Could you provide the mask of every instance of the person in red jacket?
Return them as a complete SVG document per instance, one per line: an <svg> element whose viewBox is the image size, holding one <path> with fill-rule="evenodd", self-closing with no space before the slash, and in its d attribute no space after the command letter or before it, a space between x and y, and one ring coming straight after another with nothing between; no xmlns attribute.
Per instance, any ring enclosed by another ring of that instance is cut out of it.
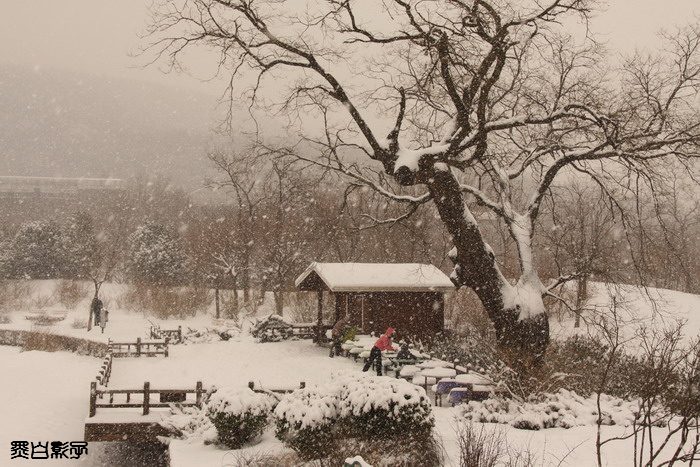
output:
<svg viewBox="0 0 700 467"><path fill-rule="evenodd" d="M385 350L396 350L392 344L392 337L395 332L393 328L389 327L385 334L381 335L372 348L368 359L363 369L363 373L369 370L369 369L376 360L377 375L382 377L382 361L381 352Z"/></svg>

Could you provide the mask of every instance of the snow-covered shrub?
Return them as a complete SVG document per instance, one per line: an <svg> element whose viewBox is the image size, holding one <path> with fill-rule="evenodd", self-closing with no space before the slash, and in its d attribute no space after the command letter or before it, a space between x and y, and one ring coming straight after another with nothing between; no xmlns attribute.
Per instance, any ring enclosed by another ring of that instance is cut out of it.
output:
<svg viewBox="0 0 700 467"><path fill-rule="evenodd" d="M303 458L310 458L319 457L330 452L335 434L340 413L337 386L328 385L299 389L281 399L274 412L276 423L276 437L284 442Z"/></svg>
<svg viewBox="0 0 700 467"><path fill-rule="evenodd" d="M269 394L257 393L248 388L239 390L221 388L211 395L206 405L206 411L207 415L217 430L219 442L233 449L239 448L243 445L262 433L268 422L269 417L276 403L276 399Z"/></svg>
<svg viewBox="0 0 700 467"><path fill-rule="evenodd" d="M306 459L323 457L338 450L340 444L354 440L353 449L363 446L372 451L371 442L378 440L390 440L395 445L400 440L412 440L431 445L431 434L434 423L431 404L423 389L404 380L353 373L338 376L324 385L300 389L283 397L275 410L277 437Z"/></svg>
<svg viewBox="0 0 700 467"><path fill-rule="evenodd" d="M352 436L363 438L369 438L389 436L421 436L429 435L434 424L431 403L423 388L412 384L405 380L386 377L363 376L359 378L355 377L344 378L341 383L339 398L340 402L340 415Z"/></svg>
<svg viewBox="0 0 700 467"><path fill-rule="evenodd" d="M466 420L484 423L495 423L508 424L516 428L532 430L537 430L549 428L570 428L576 426L597 425L598 413L596 396L583 397L571 391L561 389L557 392L543 394L536 401L522 402L512 399L491 398L481 402L471 401L464 405L462 413ZM602 425L612 425L631 426L639 416L639 401L628 401L608 395L602 394L601 399Z"/></svg>
<svg viewBox="0 0 700 467"><path fill-rule="evenodd" d="M160 424L171 431L177 433L184 439L195 439L200 440L207 444L215 443L218 439L218 434L217 430L209 416L206 407L201 409L194 407L174 407L170 416L160 421Z"/></svg>
<svg viewBox="0 0 700 467"><path fill-rule="evenodd" d="M275 342L291 338L293 335L292 323L281 316L272 314L267 317L257 322L251 329L252 336L258 339L262 342Z"/></svg>

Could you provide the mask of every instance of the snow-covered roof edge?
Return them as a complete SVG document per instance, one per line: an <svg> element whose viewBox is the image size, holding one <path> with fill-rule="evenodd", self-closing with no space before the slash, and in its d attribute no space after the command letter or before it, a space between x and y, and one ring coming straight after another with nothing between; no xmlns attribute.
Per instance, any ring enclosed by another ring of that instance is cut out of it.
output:
<svg viewBox="0 0 700 467"><path fill-rule="evenodd" d="M456 288L449 277L432 264L414 263L325 263L313 262L295 279L295 287L299 287L313 272L321 279L331 292L384 292L426 292L430 291L441 292L446 292ZM350 277L345 280L338 278L339 269L348 269L348 275L353 269L356 277ZM390 277L385 273L389 270L403 274L402 278ZM365 280L357 277L357 268L366 271ZM329 268L335 269L334 274L329 274Z"/></svg>

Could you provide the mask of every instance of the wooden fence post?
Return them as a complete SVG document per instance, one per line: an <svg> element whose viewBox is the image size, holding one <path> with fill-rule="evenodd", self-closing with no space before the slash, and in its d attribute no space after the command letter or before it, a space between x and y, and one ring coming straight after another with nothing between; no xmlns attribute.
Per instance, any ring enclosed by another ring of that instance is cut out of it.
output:
<svg viewBox="0 0 700 467"><path fill-rule="evenodd" d="M94 381L90 383L90 400L89 413L89 417L91 417L95 416L96 412L96 405L97 391L96 387L97 385L96 381Z"/></svg>
<svg viewBox="0 0 700 467"><path fill-rule="evenodd" d="M164 357L168 357L169 356L168 347L169 341L169 337L167 337L165 338L164 353Z"/></svg>
<svg viewBox="0 0 700 467"><path fill-rule="evenodd" d="M137 356L140 356L141 354L141 339L139 336L136 340L136 352Z"/></svg>
<svg viewBox="0 0 700 467"><path fill-rule="evenodd" d="M196 385L196 393L195 391L196 399L196 407L201 409L202 391L202 382L197 380Z"/></svg>
<svg viewBox="0 0 700 467"><path fill-rule="evenodd" d="M150 382L144 382L143 395L143 415L148 415L150 410Z"/></svg>
<svg viewBox="0 0 700 467"><path fill-rule="evenodd" d="M180 324L178 327L178 343L182 343L182 327Z"/></svg>

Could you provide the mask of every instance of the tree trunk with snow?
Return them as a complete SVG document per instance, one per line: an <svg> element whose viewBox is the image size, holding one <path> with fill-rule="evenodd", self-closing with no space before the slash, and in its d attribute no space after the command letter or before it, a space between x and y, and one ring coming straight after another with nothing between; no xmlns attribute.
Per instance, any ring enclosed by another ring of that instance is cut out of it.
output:
<svg viewBox="0 0 700 467"><path fill-rule="evenodd" d="M441 219L453 240L454 248L449 255L454 264L454 271L451 277L457 287L466 286L472 288L480 299L495 328L499 348L505 351L517 360L532 357L537 361L541 358L549 342L549 324L541 297L541 290L533 284L521 282L516 286L512 286L501 273L496 262L495 256L484 239L471 213L465 203L457 181L449 171L435 171L428 186ZM532 288L531 293L527 293L528 288Z"/></svg>

